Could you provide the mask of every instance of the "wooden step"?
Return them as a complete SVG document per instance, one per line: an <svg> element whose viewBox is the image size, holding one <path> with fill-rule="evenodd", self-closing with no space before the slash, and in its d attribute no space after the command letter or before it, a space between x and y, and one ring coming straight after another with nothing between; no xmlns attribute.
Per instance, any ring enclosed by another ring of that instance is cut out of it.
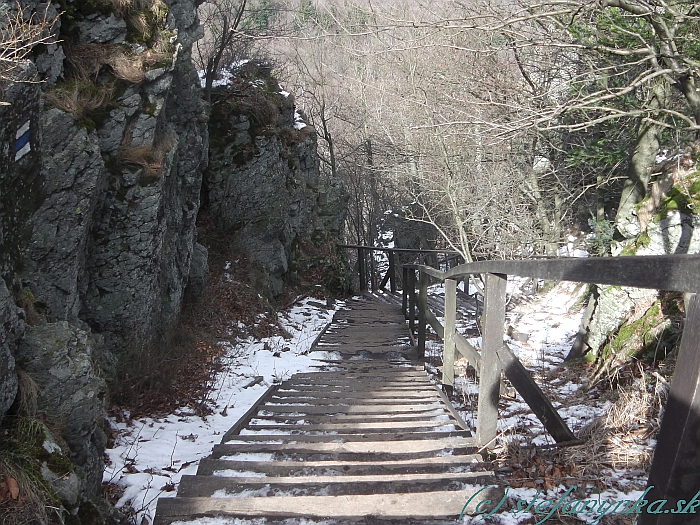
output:
<svg viewBox="0 0 700 525"><path fill-rule="evenodd" d="M316 406L310 404L304 405L300 404L270 405L266 404L260 407L260 412L279 413L329 414L364 414L389 413L397 414L402 413L413 413L431 411L443 407L437 402L433 404L409 405L393 405L389 407L378 405L356 405L352 406L344 405L338 405Z"/></svg>
<svg viewBox="0 0 700 525"><path fill-rule="evenodd" d="M227 443L240 442L276 442L281 443L293 441L294 442L315 442L332 441L336 442L359 441L373 441L384 440L388 441L423 440L430 440L438 438L463 436L468 438L471 434L465 431L433 432L407 432L403 433L393 433L373 434L375 433L357 434L285 434L281 433L269 434L262 432L249 433L230 436Z"/></svg>
<svg viewBox="0 0 700 525"><path fill-rule="evenodd" d="M311 377L305 378L297 378L293 376L289 379L285 380L282 384L283 386L287 384L308 385L314 386L317 385L326 386L330 385L335 386L345 386L360 382L360 383L373 384L380 386L395 386L400 388L420 386L433 386L433 384L428 376L408 378L404 380L400 378L395 378L375 379L370 376L361 378L345 377L337 377L315 378Z"/></svg>
<svg viewBox="0 0 700 525"><path fill-rule="evenodd" d="M322 393L326 392L330 393L334 392L339 393L367 393L369 389L356 385L336 385L332 386L326 385L296 384L291 384L288 382L283 382L278 389L285 391L302 392L317 392ZM399 385L391 386L382 385L371 389L371 393L389 393L400 394L404 392L410 392L427 393L436 391L435 386L431 384L432 385L418 386Z"/></svg>
<svg viewBox="0 0 700 525"><path fill-rule="evenodd" d="M306 397L313 398L322 397L328 399L333 399L337 398L344 399L361 399L370 397L373 399L422 399L433 394L437 396L436 389L424 389L419 391L413 390L374 390L369 394L365 391L348 391L320 389L302 391L294 390L286 390L278 389L274 396L289 398L299 398Z"/></svg>
<svg viewBox="0 0 700 525"><path fill-rule="evenodd" d="M227 516L243 518L263 517L357 519L367 516L386 519L419 518L434 519L458 517L471 496L480 489L470 489L461 491L442 491L405 494L385 494L330 496L294 496L265 498L161 498L158 502L157 516L154 525L166 525L178 519L211 516ZM486 499L498 502L503 496L503 489L487 488L471 501L465 511L468 515L474 512L477 504Z"/></svg>
<svg viewBox="0 0 700 525"><path fill-rule="evenodd" d="M229 471L244 472L255 472L269 474L268 477L302 475L325 475L331 473L340 476L374 474L415 473L441 472L448 471L456 472L460 471L465 472L482 463L481 457L474 455L448 455L435 457L391 460L371 460L359 462L338 460L316 461L241 461L221 459L201 459L196 475L212 475L216 472L221 472L223 477L233 477L223 473Z"/></svg>
<svg viewBox="0 0 700 525"><path fill-rule="evenodd" d="M286 452L313 453L317 452L336 453L402 453L425 452L439 452L447 450L465 448L475 451L476 447L474 439L470 437L452 437L443 439L403 441L398 442L390 441L352 441L339 443L320 442L282 443L269 443L255 442L235 444L222 444L214 446L213 457L219 457L226 454L268 452Z"/></svg>
<svg viewBox="0 0 700 525"><path fill-rule="evenodd" d="M392 405L401 405L406 404L407 397L381 398L373 398L372 394L368 393L363 397L312 397L302 398L294 396L289 397L278 395L273 395L266 400L266 404L312 404L317 406L326 405L348 406L373 404L376 405L387 405L385 408L390 411ZM434 396L427 396L420 398L410 399L410 403L414 405L434 404L441 402L436 392Z"/></svg>
<svg viewBox="0 0 700 525"><path fill-rule="evenodd" d="M428 419L433 418L443 418L440 420L449 421L444 417L448 417L450 421L454 420L448 412L442 408L437 408L433 411L424 411L416 413L384 414L385 413L365 414L317 415L291 415L283 413L278 413L267 415L256 414L251 420L280 421L305 421L309 423L344 422L358 421L359 422L365 421L369 422L374 421L411 421Z"/></svg>
<svg viewBox="0 0 700 525"><path fill-rule="evenodd" d="M417 420L413 421L368 422L336 423L314 424L252 424L248 426L248 429L257 431L262 430L289 430L312 431L348 431L359 432L366 431L385 432L388 430L399 430L403 431L407 430L424 431L428 429L450 425L455 426L454 422L439 420Z"/></svg>
<svg viewBox="0 0 700 525"><path fill-rule="evenodd" d="M315 491L324 491L323 495L391 493L424 492L442 490L463 490L463 484L478 485L482 486L495 483L495 478L492 472L468 472L462 473L381 474L356 476L281 476L272 478L207 476L201 475L194 476L184 475L178 487L178 497L212 497L216 491L225 491L226 497L246 491L264 488L270 491L262 491L254 497L284 496L293 491L295 495L311 495Z"/></svg>

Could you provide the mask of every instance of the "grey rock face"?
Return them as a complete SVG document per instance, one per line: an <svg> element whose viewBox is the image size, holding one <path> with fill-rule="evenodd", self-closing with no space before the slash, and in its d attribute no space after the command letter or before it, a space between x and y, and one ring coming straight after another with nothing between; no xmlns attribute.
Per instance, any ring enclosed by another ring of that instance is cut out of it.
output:
<svg viewBox="0 0 700 525"><path fill-rule="evenodd" d="M77 23L79 34L80 42L84 44L97 43L119 43L124 42L127 29L126 21L121 18L117 18L114 14L104 15L95 13L86 16L85 19Z"/></svg>
<svg viewBox="0 0 700 525"><path fill-rule="evenodd" d="M69 458L78 467L77 471L85 477L89 494L96 495L100 493L103 464L102 455L106 445L106 438L99 425L104 415L104 400L106 385L93 365L93 343L88 333L73 327L64 321L28 328L17 352L17 365L29 374L39 387L38 410L46 416L50 425L62 428L61 435L70 448Z"/></svg>
<svg viewBox="0 0 700 525"><path fill-rule="evenodd" d="M9 279L22 262L22 248L27 245L31 230L27 224L41 202L40 168L41 164L40 148L41 140L41 131L39 107L40 93L38 84L17 82L6 87L1 98L11 105L0 107L0 277ZM28 63L23 71L19 72L19 80L33 79L36 71L32 64Z"/></svg>
<svg viewBox="0 0 700 525"><path fill-rule="evenodd" d="M23 311L16 307L4 281L0 278L0 420L14 402L17 391L17 378L15 370L15 361L13 354L16 350L17 345L23 336L25 327Z"/></svg>
<svg viewBox="0 0 700 525"><path fill-rule="evenodd" d="M294 130L294 112L292 107L280 112L276 133L258 134L247 115L236 114L218 121L216 132L226 137L226 143L210 148L210 160L205 183L208 200L208 208L220 228L231 231L235 241L263 271L264 277L262 284L266 295L277 296L283 292L284 278L296 268L298 240L302 239L317 244L329 238L337 238L345 213L344 192L336 181L321 178L316 147L316 134L310 127L304 131Z"/></svg>
<svg viewBox="0 0 700 525"><path fill-rule="evenodd" d="M637 255L687 254L700 253L700 215L687 215L674 209L658 222L652 222L648 225L646 230L649 240L648 246L638 249Z"/></svg>
<svg viewBox="0 0 700 525"><path fill-rule="evenodd" d="M13 353L24 332L24 312L16 307L5 282L10 282L22 259L22 248L27 244L31 230L26 225L40 203L41 197L39 182L40 159L39 148L41 133L39 122L39 89L37 84L27 83L16 83L8 85L1 94L2 100L8 102L10 106L0 106L0 418L2 418L14 400L17 390L17 381ZM28 62L25 68L17 73L20 80L33 78L36 69Z"/></svg>
<svg viewBox="0 0 700 525"><path fill-rule="evenodd" d="M207 248L196 242L193 249L190 267L188 284L185 293L185 300L189 302L200 302L209 278L208 253Z"/></svg>
<svg viewBox="0 0 700 525"><path fill-rule="evenodd" d="M43 159L42 176L46 198L32 219L34 227L23 277L39 303L45 305L45 314L50 321L76 319L80 308L79 286L84 273L86 250L94 213L101 199L105 176L104 164L96 134L75 125L71 116L53 108L42 115L43 138Z"/></svg>

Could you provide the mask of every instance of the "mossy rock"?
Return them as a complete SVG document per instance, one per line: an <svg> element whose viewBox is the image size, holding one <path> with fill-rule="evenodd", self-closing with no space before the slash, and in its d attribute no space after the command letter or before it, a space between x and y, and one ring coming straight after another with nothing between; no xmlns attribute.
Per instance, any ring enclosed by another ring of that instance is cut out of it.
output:
<svg viewBox="0 0 700 525"><path fill-rule="evenodd" d="M676 210L686 214L696 214L700 213L700 170L695 170L689 174L681 181L674 186L666 197L661 202L658 210L652 219L656 222L658 222L667 216L669 212Z"/></svg>
<svg viewBox="0 0 700 525"><path fill-rule="evenodd" d="M669 303L662 304L662 300L656 300L648 309L643 316L631 323L622 325L617 332L603 348L601 357L606 358L612 355L617 355L626 358L634 358L652 361L664 357L677 340L673 327L672 321L668 318L667 314L673 314L669 311Z"/></svg>

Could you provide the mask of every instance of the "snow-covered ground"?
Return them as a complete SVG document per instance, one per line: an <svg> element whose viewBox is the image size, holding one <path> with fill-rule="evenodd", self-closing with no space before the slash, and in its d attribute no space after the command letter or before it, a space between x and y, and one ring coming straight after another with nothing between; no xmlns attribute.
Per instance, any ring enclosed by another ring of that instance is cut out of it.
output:
<svg viewBox="0 0 700 525"><path fill-rule="evenodd" d="M257 341L250 338L233 345L225 342L225 368L216 378L208 399L215 412L205 417L196 416L194 410L181 409L172 414L157 418L144 418L125 423L112 419L111 423L119 434L113 448L106 450L110 462L103 476L103 481L117 484L125 489L116 507L127 507L134 511L133 523L141 525L150 524L155 513L157 498L174 496L182 475L196 473L199 460L208 456L214 445L220 443L222 436L267 390L273 383L285 380L295 373L309 371L323 359L337 359L339 355L326 352L310 351L313 342L332 319L335 309L342 307L342 303L336 302L334 308L325 309L317 300L305 299L288 311L279 313L279 322L292 336L291 340L276 336Z"/></svg>
<svg viewBox="0 0 700 525"><path fill-rule="evenodd" d="M290 341L277 336L260 341L248 340L227 347L228 366L218 377L210 397L215 410L212 415L202 418L185 409L161 418L143 418L130 424L112 422L120 433L115 448L108 450L111 462L103 478L126 488L118 506L130 506L135 512L134 524L150 524L158 497L173 497L182 474L195 474L199 460L207 456L223 435L256 401L273 382L282 380L297 372L311 370L318 359L338 358L325 352L309 352L312 343L332 317L334 311L321 308L321 304L312 300L306 300L286 314L280 314L282 325L294 336ZM511 281L508 288L516 307L509 311L507 322L514 337L506 341L536 379L575 434L610 410L612 402L597 398L595 391L584 392L584 374L571 372L563 363L579 326L583 307L578 301L584 287L572 283L561 283L547 293L518 301L517 294L524 281ZM506 477L510 507L489 516L485 522L506 525L538 522L543 516L527 512L512 512L518 501L556 501L574 485L578 487L571 497L600 501L636 500L643 492L647 473L634 464L621 468L619 464L611 463L600 470L602 478L595 480L571 467L576 475L550 473L544 476L533 475L525 482L511 483ZM509 446L547 445L554 442L519 396L501 399L499 418L499 439L491 446L503 455ZM462 374L456 378L456 392L475 401L478 389L463 367ZM475 317L467 308L458 315L459 331L473 330L469 342L480 348L480 337L474 337ZM236 523L261 523L260 520L231 520L207 518L195 521L199 525L218 525ZM462 418L473 426L476 421L476 410L467 408L461 411ZM578 519L596 524L600 513L578 513ZM429 341L428 349L435 353L442 352L442 344ZM485 523L481 517L464 516L464 523ZM654 443L650 438L636 445L651 451ZM295 525L317 523L324 521L296 520ZM440 293L442 286L431 287L431 293ZM558 523L553 516L547 523ZM253 384L260 375L262 382Z"/></svg>

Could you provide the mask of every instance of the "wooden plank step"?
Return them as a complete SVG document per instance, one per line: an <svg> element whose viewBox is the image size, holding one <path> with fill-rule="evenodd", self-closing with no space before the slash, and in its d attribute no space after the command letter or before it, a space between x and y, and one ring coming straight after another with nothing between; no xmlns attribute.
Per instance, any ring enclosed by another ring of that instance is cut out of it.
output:
<svg viewBox="0 0 700 525"><path fill-rule="evenodd" d="M426 378L428 376L424 370L402 370L398 368L380 369L374 366L370 366L359 369L341 370L317 372L300 372L294 375L294 377L366 377L369 375L374 375L378 372L382 372L385 376L389 376L393 378L416 377L421 377Z"/></svg>
<svg viewBox="0 0 700 525"><path fill-rule="evenodd" d="M214 446L212 456L217 457L228 454L243 453L273 452L324 453L364 453L368 454L381 453L404 453L437 452L446 450L466 448L475 451L476 447L474 438L461 436L428 440L402 441L398 442L390 441L353 441L336 443L322 442L304 442L277 444L251 442L235 444L220 444Z"/></svg>
<svg viewBox="0 0 700 525"><path fill-rule="evenodd" d="M419 420L415 421L410 421L366 422L336 423L312 424L261 424L257 423L253 424L249 424L248 429L257 431L262 430L292 430L315 431L361 431L366 430L385 431L388 429L411 429L440 427L448 425L455 425L455 422L440 420Z"/></svg>
<svg viewBox="0 0 700 525"><path fill-rule="evenodd" d="M324 396L300 398L301 397L291 397L289 398L277 395L269 397L266 401L267 405L306 405L311 404L317 406L327 405L340 406L373 405L386 405L385 409L390 410L393 405L405 405L407 398L401 397L373 399L371 391L363 397L357 397L349 398L343 397L325 398ZM422 398L411 398L411 404L416 405L434 404L441 401L436 392L434 396Z"/></svg>
<svg viewBox="0 0 700 525"><path fill-rule="evenodd" d="M275 395L281 397L291 398L292 397L306 397L311 398L316 397L349 399L366 398L368 394L367 392L357 391L343 392L335 390L329 391L320 389L313 391L304 391L278 390ZM390 398L388 399L399 397L404 398L421 398L431 394L436 394L434 388L432 393L430 390L422 391L415 391L411 390L399 391L372 391L371 396L377 399Z"/></svg>
<svg viewBox="0 0 700 525"><path fill-rule="evenodd" d="M429 378L426 374L416 375L404 375L390 374L384 375L368 372L368 374L358 374L354 373L343 376L332 375L328 375L324 377L315 377L311 376L301 377L293 376L294 380L299 383L311 381L322 383L328 382L332 384L336 382L350 382L359 381L369 383L389 384L402 383L408 383L413 384L422 382L429 383Z"/></svg>
<svg viewBox="0 0 700 525"><path fill-rule="evenodd" d="M378 405L359 405L351 406L331 405L323 406L303 405L299 404L295 405L290 404L286 405L264 405L260 407L260 411L275 413L293 413L316 414L359 414L392 413L396 414L403 413L410 413L432 411L442 406L437 404L415 405L393 405L389 408L385 406Z"/></svg>
<svg viewBox="0 0 700 525"><path fill-rule="evenodd" d="M443 417L448 417L450 422L454 420L449 413L442 408L436 408L435 411L431 411L415 413L395 414L385 414L381 413L371 414L321 415L290 415L282 413L277 413L270 415L264 415L258 414L251 418L255 420L278 421L305 421L311 423L340 422L363 421L409 421L422 420L428 418L444 418L438 420L449 421Z"/></svg>
<svg viewBox="0 0 700 525"><path fill-rule="evenodd" d="M341 432L345 434L368 433L384 433L388 431L419 432L427 432L439 429L445 430L446 426L452 427L455 431L460 429L456 422L430 422L410 423L395 423L387 425L374 425L370 423L364 424L341 424L335 425L331 424L309 425L271 425L261 424L249 425L247 429L253 431L274 431L278 430L291 431L302 433L313 432Z"/></svg>
<svg viewBox="0 0 700 525"><path fill-rule="evenodd" d="M444 472L452 469L453 472L464 471L470 471L483 462L480 455L448 455L436 457L389 460L350 461L336 460L314 461L246 461L226 460L224 455L221 459L212 459L206 458L200 461L198 468L197 475L213 475L219 471L223 477L236 477L225 473L228 471L234 472L253 472L267 474L269 478L278 475L288 476L301 475L334 475L341 476L375 474L414 473Z"/></svg>
<svg viewBox="0 0 700 525"><path fill-rule="evenodd" d="M385 461L403 459L413 459L433 457L437 454L450 455L462 455L475 454L478 450L474 447L457 447L438 451L410 452L399 452L395 451L378 453L356 452L345 452L279 451L263 453L259 452L249 453L235 451L224 454L230 460L252 460L256 459L274 461L342 461L360 463L367 461ZM220 459L220 455L212 454L210 459Z"/></svg>
<svg viewBox="0 0 700 525"><path fill-rule="evenodd" d="M286 391L292 390L299 392L315 392L322 393L326 392L357 393L367 393L368 389L353 385L335 385L331 386L325 385L297 384L292 384L285 382L280 384L280 388ZM424 386L412 386L408 385L396 386L384 386L371 388L373 393L389 393L399 394L406 392L426 393L435 391L435 387L433 384Z"/></svg>
<svg viewBox="0 0 700 525"><path fill-rule="evenodd" d="M261 432L249 433L231 436L226 442L250 442L259 441L280 442L288 442L293 441L300 442L307 441L311 442L332 441L338 442L353 441L380 441L385 440L389 441L393 440L397 441L414 440L428 440L446 437L458 437L460 436L469 437L471 433L460 430L448 432L422 432L388 433L381 434L371 433L345 434L284 434L280 433L268 434Z"/></svg>
<svg viewBox="0 0 700 525"><path fill-rule="evenodd" d="M266 487L269 491L262 491L255 497L284 496L293 491L295 495L304 495L301 491L311 494L315 491L324 490L324 495L388 493L423 492L441 490L463 490L462 484L483 485L495 483L495 477L492 472L468 472L462 473L385 474L357 476L281 476L273 478L246 477L198 476L184 475L178 487L178 497L210 497L217 491L225 492L226 496Z"/></svg>
<svg viewBox="0 0 700 525"><path fill-rule="evenodd" d="M425 371L425 367L422 365L416 365L400 361L387 361L383 360L361 361L357 360L353 361L343 360L319 359L313 359L319 364L311 366L327 366L336 368L349 370L356 369L373 368L399 370L420 371Z"/></svg>
<svg viewBox="0 0 700 525"><path fill-rule="evenodd" d="M481 488L458 491L441 491L412 494L382 494L339 496L307 496L264 498L162 498L158 501L157 518L153 525L162 525L170 523L175 519L179 519L209 516L254 517L347 518L360 518L367 516L392 519L411 518L455 518L459 516L466 502ZM503 496L503 489L489 488L479 494L465 511L473 513L477 504L484 499L499 501Z"/></svg>

